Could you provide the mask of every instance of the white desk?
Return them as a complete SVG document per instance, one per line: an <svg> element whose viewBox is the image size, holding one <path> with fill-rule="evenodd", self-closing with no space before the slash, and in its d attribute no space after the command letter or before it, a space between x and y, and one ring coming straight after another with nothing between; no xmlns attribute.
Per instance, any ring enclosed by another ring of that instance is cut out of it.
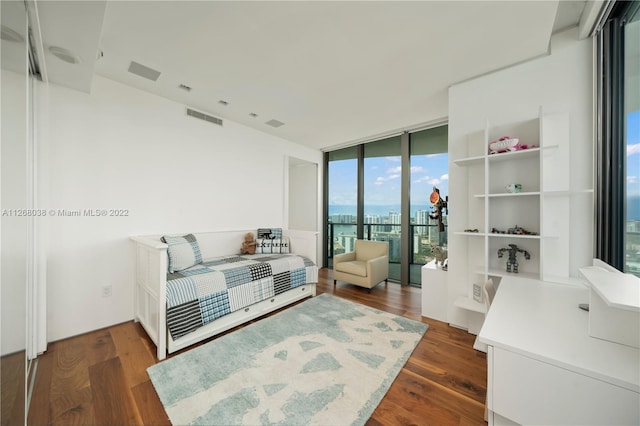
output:
<svg viewBox="0 0 640 426"><path fill-rule="evenodd" d="M589 295L587 288L516 278L504 277L479 335L479 340L488 345L488 389L487 400L490 424L508 423L506 419L522 424L564 425L569 424L588 425L640 424L640 349L590 337L588 330L588 312L578 309L578 304L588 301Z"/></svg>
<svg viewBox="0 0 640 426"><path fill-rule="evenodd" d="M640 278L630 274L624 274L594 258L595 266L580 268L580 271L590 289L590 297L589 332L591 336L634 347L640 349Z"/></svg>

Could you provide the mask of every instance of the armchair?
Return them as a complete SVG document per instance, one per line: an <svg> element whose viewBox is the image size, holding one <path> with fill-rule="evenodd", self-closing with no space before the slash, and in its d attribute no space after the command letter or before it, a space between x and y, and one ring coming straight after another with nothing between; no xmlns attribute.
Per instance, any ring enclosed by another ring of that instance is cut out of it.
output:
<svg viewBox="0 0 640 426"><path fill-rule="evenodd" d="M387 283L389 271L388 243L386 242L363 240L356 240L353 252L335 255L333 261L333 269L334 287L338 280L364 287L370 290L376 285L383 281Z"/></svg>

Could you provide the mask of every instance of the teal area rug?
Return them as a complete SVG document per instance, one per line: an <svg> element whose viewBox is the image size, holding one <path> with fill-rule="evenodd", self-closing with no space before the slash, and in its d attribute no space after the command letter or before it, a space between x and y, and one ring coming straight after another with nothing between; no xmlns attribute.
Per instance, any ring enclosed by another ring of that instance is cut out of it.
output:
<svg viewBox="0 0 640 426"><path fill-rule="evenodd" d="M151 367L147 371L173 425L199 424L204 425L363 425L368 420L427 329L426 324L374 309L326 294L322 294L281 312Z"/></svg>

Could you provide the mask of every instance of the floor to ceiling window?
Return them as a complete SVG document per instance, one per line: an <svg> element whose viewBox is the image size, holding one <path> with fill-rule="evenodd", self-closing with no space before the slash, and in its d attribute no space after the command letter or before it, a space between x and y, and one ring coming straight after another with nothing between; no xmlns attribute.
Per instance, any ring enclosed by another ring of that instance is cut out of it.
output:
<svg viewBox="0 0 640 426"><path fill-rule="evenodd" d="M624 84L624 104L626 151L626 205L625 264L626 270L640 276L640 14L639 9L636 5L624 28L625 51Z"/></svg>
<svg viewBox="0 0 640 426"><path fill-rule="evenodd" d="M640 2L619 1L612 4L609 14L597 34L598 50L598 127L596 189L596 257L623 271L640 275L640 11Z"/></svg>
<svg viewBox="0 0 640 426"><path fill-rule="evenodd" d="M433 205L430 201L430 195L437 186L444 202L448 195L448 169L447 125L387 138L327 153L326 157L327 185L325 189L327 237L326 244L326 264L331 268L333 255L353 251L353 241L357 238L389 242L389 271L391 280L420 286L421 278L421 266L434 259L433 248L437 246L446 251L447 209L441 209L442 216L438 219ZM403 180L403 166L405 174L409 170L409 178Z"/></svg>

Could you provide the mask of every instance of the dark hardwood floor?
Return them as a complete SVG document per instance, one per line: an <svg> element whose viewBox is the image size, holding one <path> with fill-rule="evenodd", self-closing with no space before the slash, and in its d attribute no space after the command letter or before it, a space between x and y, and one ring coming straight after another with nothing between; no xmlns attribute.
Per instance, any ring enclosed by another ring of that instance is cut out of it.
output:
<svg viewBox="0 0 640 426"><path fill-rule="evenodd" d="M28 421L30 425L62 424L107 425L162 425L170 423L146 372L146 368L156 363L155 347L138 323L128 322L79 336L51 343L46 353L40 357ZM369 421L369 425L484 425L484 404L486 392L486 355L473 349L474 336L445 323L421 317L421 289L392 283L379 285L369 293L365 289L342 283L334 288L330 270L321 269L317 293L328 293L399 315L425 322L430 327Z"/></svg>
<svg viewBox="0 0 640 426"><path fill-rule="evenodd" d="M24 397L25 393L25 383L26 357L25 350L0 357L0 426L9 426L24 423L25 407L25 401Z"/></svg>

